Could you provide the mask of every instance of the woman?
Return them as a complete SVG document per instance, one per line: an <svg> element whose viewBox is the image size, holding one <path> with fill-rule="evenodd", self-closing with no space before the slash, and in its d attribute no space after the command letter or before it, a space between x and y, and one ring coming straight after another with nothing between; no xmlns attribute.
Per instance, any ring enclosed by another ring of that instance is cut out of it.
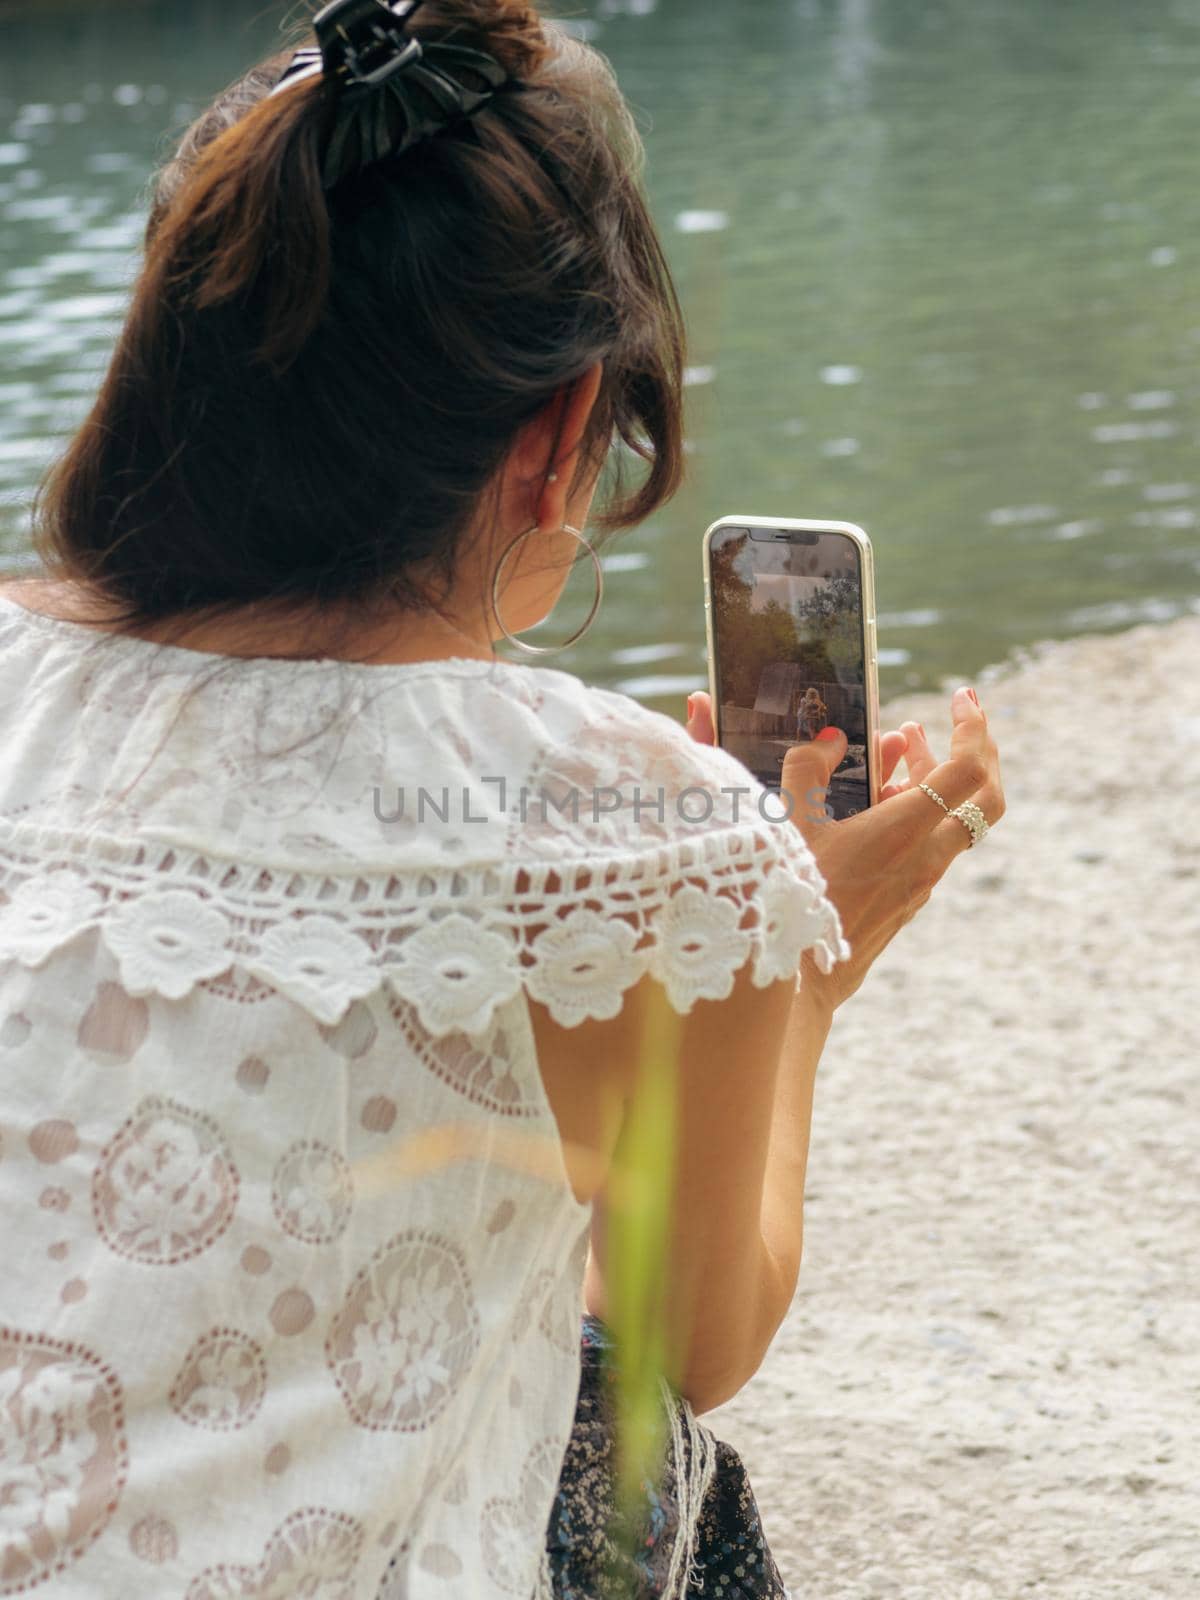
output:
<svg viewBox="0 0 1200 1600"><path fill-rule="evenodd" d="M801 697L797 713L797 741L816 739L819 733L829 722L828 709L815 685L806 689Z"/></svg>
<svg viewBox="0 0 1200 1600"><path fill-rule="evenodd" d="M666 1375L680 1396L677 1534L653 1583L684 1594L715 1463L694 1417L730 1397L757 1369L796 1286L813 1075L834 1013L957 855L1003 811L995 747L972 694L954 696L951 759L938 766L914 724L884 740L886 769L905 757L911 779L854 824L823 824L821 795L846 746L842 734L790 752L783 787L796 821L778 820L742 767L712 745L707 705L698 696L690 730L552 669L504 663L494 647L549 615L589 520L602 466L632 449L649 468L632 488L616 479L598 526L628 527L661 505L679 482L682 337L671 282L637 182L637 138L603 60L522 5L495 0L339 0L316 19L319 48L263 64L204 117L160 182L132 306L94 410L43 488L36 535L46 571L0 593L0 1049L0 1210L9 1244L0 1293L0 1593L215 1596L524 1596L565 1592L562 1509L546 1543L580 1387L579 1307L606 1314L608 1182L643 1074L641 1027L662 997L680 1017Z"/></svg>

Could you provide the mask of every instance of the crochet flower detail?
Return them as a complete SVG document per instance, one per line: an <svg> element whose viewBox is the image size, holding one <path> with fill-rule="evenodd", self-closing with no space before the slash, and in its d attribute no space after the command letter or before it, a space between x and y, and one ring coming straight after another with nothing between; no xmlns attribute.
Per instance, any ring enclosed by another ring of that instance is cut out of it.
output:
<svg viewBox="0 0 1200 1600"><path fill-rule="evenodd" d="M561 1026L574 1026L588 1018L606 1020L616 1017L622 1008L625 991L641 977L646 967L646 957L636 952L637 934L625 921L582 908L540 934L535 942L536 963L526 974L526 987L530 995L548 1006L551 1016Z"/></svg>
<svg viewBox="0 0 1200 1600"><path fill-rule="evenodd" d="M762 988L775 980L796 976L801 954L809 946L822 950L832 966L833 956L825 940L830 931L829 907L812 884L778 869L769 876L762 895L762 937L755 956L753 982ZM828 971L831 967L822 965L821 970Z"/></svg>
<svg viewBox="0 0 1200 1600"><path fill-rule="evenodd" d="M561 856L536 860L511 873L504 861L356 876L237 864L199 853L182 858L174 845L109 840L84 869L60 859L38 872L36 858L6 853L4 819L0 818L0 949L33 967L84 932L96 928L110 949L128 995L184 999L198 984L235 999L277 991L327 1027L341 1023L352 1005L385 984L432 1041L457 1040L455 1062L433 1067L455 1081L476 1072L472 1050L488 1054L487 1029L523 987L563 1026L616 1018L627 993L649 970L677 1011L689 1012L697 999L728 998L736 971L750 960L758 987L795 972L806 947L823 973L849 955L836 909L802 840L778 829L722 829L645 852L581 858L564 871Z"/></svg>
<svg viewBox="0 0 1200 1600"><path fill-rule="evenodd" d="M414 1004L422 1025L437 1036L455 1030L471 1034L481 1032L489 1023L496 1008L514 997L522 983L512 938L486 928L457 912L419 928L403 944L398 962L389 977L395 991Z"/></svg>
<svg viewBox="0 0 1200 1600"><path fill-rule="evenodd" d="M40 878L32 878L18 884L6 906L0 909L0 931L11 953L30 966L40 965L57 948L80 932L100 912L103 902L99 893L85 884L77 873L68 868L59 868Z"/></svg>
<svg viewBox="0 0 1200 1600"><path fill-rule="evenodd" d="M329 1024L339 1021L351 999L369 992L378 976L369 949L364 942L335 919L314 913L299 920L279 923L267 930L261 941L258 959L251 964L251 970L273 982L278 989L308 1009L318 1021Z"/></svg>
<svg viewBox="0 0 1200 1600"><path fill-rule="evenodd" d="M829 974L837 963L848 960L853 952L849 943L839 935L833 944L827 938L818 942L813 946L814 960L819 970L824 974Z"/></svg>
<svg viewBox="0 0 1200 1600"><path fill-rule="evenodd" d="M118 963L124 986L131 995L157 993L175 1000L185 996L198 981L216 976L230 965L232 959L226 947L230 929L225 916L185 890L166 890L145 894L139 899L114 904L105 925L105 938Z"/></svg>
<svg viewBox="0 0 1200 1600"><path fill-rule="evenodd" d="M686 885L673 896L658 917L658 940L651 953L650 970L665 988L672 1005L681 1012L688 1012L696 999L726 999L732 991L735 971L744 964L751 944L751 934L739 927L744 908L734 901L705 893L693 885Z"/></svg>

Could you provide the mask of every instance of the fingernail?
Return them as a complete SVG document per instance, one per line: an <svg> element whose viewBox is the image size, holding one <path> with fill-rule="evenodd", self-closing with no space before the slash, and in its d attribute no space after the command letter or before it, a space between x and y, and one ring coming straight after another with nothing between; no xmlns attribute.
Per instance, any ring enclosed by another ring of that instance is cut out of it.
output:
<svg viewBox="0 0 1200 1600"><path fill-rule="evenodd" d="M927 735L923 724L917 723L917 726L922 738L927 740Z"/></svg>
<svg viewBox="0 0 1200 1600"><path fill-rule="evenodd" d="M694 699L694 694L689 694L686 702L687 716L690 721L694 714L694 709L693 705Z"/></svg>
<svg viewBox="0 0 1200 1600"><path fill-rule="evenodd" d="M969 688L967 692L976 706L979 706L979 701L976 692L974 688Z"/></svg>
<svg viewBox="0 0 1200 1600"><path fill-rule="evenodd" d="M841 736L841 731L833 726L825 726L816 736L816 741L820 741L835 740Z"/></svg>

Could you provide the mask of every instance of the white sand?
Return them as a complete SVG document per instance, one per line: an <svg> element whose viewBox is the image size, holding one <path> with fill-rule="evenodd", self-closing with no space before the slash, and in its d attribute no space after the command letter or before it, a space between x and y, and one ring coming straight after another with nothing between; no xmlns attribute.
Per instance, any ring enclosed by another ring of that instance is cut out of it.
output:
<svg viewBox="0 0 1200 1600"><path fill-rule="evenodd" d="M840 1016L820 1071L810 1164L805 1259L796 1300L760 1372L733 1402L703 1419L743 1453L776 1557L797 1600L1028 1600L1136 1600L1200 1596L1200 791L1200 618L1038 648L1017 664L975 678L1002 750L1009 814L982 847L962 858ZM915 716L946 751L949 697L917 696L890 705L884 726Z"/></svg>

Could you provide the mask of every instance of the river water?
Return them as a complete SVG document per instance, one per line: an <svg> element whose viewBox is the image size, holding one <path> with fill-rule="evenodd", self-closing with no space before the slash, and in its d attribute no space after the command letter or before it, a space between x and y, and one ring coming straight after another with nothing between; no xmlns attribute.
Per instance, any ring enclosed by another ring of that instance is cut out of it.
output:
<svg viewBox="0 0 1200 1600"><path fill-rule="evenodd" d="M965 676L1038 640L1200 611L1200 183L1200 0L736 0L596 0L571 6L571 24L609 54L644 127L649 186L689 316L689 483L668 509L612 549L602 620L561 665L674 708L705 677L698 541L721 513L832 517L863 523L876 544L883 692ZM0 1L0 553L18 560L28 541L28 502L42 468L86 411L121 319L136 263L147 175L198 107L274 41L283 6L230 0ZM587 586L584 572L554 625L569 633Z"/></svg>

